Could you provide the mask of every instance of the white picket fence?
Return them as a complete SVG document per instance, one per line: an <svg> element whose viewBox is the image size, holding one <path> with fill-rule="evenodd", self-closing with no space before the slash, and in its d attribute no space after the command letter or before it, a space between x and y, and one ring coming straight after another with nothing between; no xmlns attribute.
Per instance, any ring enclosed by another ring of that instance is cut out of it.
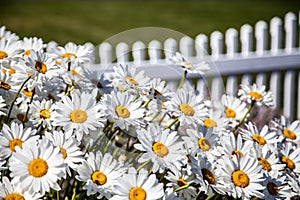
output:
<svg viewBox="0 0 300 200"><path fill-rule="evenodd" d="M106 66L111 66L111 62L126 63L138 66L138 69L145 70L146 75L152 77L159 77L173 83L181 78L183 72L181 68L173 66L166 59L175 52L179 51L193 62L203 59L215 64L216 68L209 71L203 76L192 76L189 78L196 78L196 89L203 95L210 95L211 99L218 99L224 90L229 94L235 94L241 82L251 84L255 82L260 85L265 84L267 88L272 90L276 107L281 109L284 115L290 119L300 119L300 33L299 29L300 25L300 11L298 18L295 13L290 12L285 15L284 20L274 17L269 24L264 21L258 21L253 28L248 24L243 25L239 30L231 28L227 30L224 34L218 31L213 32L209 37L204 34L199 34L195 39L185 36L178 41L172 38L168 38L163 42L154 39L148 45L140 41L136 41L131 47L123 41L114 47L110 44L106 42L99 45L99 51L100 63L93 67L98 70L112 70ZM116 61L112 60L116 57Z"/></svg>

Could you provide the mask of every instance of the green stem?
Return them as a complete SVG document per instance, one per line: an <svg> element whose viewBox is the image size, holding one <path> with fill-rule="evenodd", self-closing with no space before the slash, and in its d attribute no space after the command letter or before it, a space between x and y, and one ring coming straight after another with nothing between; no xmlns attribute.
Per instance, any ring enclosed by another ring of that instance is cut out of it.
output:
<svg viewBox="0 0 300 200"><path fill-rule="evenodd" d="M233 130L234 133L240 125L244 122L247 116L251 111L253 107L254 106L256 101L252 100L252 101L247 111L243 117L239 122L237 126L236 124L236 126Z"/></svg>
<svg viewBox="0 0 300 200"><path fill-rule="evenodd" d="M168 126L163 129L165 130L171 128L172 126L178 122L179 122L179 120L177 116Z"/></svg>
<svg viewBox="0 0 300 200"><path fill-rule="evenodd" d="M206 200L208 200L213 199L216 195L216 193L213 193L213 194L207 197Z"/></svg>
<svg viewBox="0 0 300 200"><path fill-rule="evenodd" d="M57 196L57 200L61 199L60 198L59 191L55 192L57 193L56 196Z"/></svg>
<svg viewBox="0 0 300 200"><path fill-rule="evenodd" d="M147 100L142 106L144 108L148 106L148 104L153 100L151 99Z"/></svg>
<svg viewBox="0 0 300 200"><path fill-rule="evenodd" d="M182 88L183 85L185 80L186 80L187 74L188 73L187 70L185 70L183 75L178 86L178 89Z"/></svg>
<svg viewBox="0 0 300 200"><path fill-rule="evenodd" d="M70 200L75 200L76 192L77 181L76 180L73 186L73 192L72 199Z"/></svg>
<svg viewBox="0 0 300 200"><path fill-rule="evenodd" d="M29 112L30 108L30 104L32 103L34 95L35 95L35 89L33 89L31 99L30 97L30 101L28 107L24 116L23 117L22 123L23 122L24 123Z"/></svg>
<svg viewBox="0 0 300 200"><path fill-rule="evenodd" d="M22 89L26 83L30 80L31 76L29 76L22 84L18 91L17 92L11 104L7 117L7 124L9 123L10 117L12 110L13 107L15 102L19 95Z"/></svg>
<svg viewBox="0 0 300 200"><path fill-rule="evenodd" d="M190 185L191 184L187 184L187 185L182 186L175 189L174 188L174 192L177 192L184 189L188 188Z"/></svg>
<svg viewBox="0 0 300 200"><path fill-rule="evenodd" d="M141 165L139 167L137 170L137 172L138 172L152 160L150 159L149 159L146 161Z"/></svg>

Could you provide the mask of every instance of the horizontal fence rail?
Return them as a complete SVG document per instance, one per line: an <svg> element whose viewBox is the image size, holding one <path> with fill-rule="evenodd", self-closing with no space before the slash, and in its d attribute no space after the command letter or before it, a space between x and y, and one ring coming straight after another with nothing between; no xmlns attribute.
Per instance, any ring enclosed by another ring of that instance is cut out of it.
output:
<svg viewBox="0 0 300 200"><path fill-rule="evenodd" d="M275 106L280 109L285 116L290 119L300 119L300 35L299 31L300 21L300 11L298 15L298 19L295 13L290 12L285 15L284 21L278 17L271 18L270 24L264 21L258 21L253 28L249 23L244 25L238 30L230 27L224 34L218 31L214 31L209 37L204 34L199 34L195 39L185 36L178 40L173 38L169 38L162 42L154 39L147 44L141 41L136 41L131 47L125 42L118 43L115 47L106 42L99 45L99 57L100 63L90 66L92 70L110 72L116 63L124 63L137 66L139 70L145 70L145 74L150 77L158 77L167 80L172 84L180 79L183 73L181 68L174 65L167 59L178 51L193 63L197 63L201 60L205 60L214 67L202 76L198 75L190 75L189 79L196 79L196 89L204 96L209 94L212 100L220 98L223 90L229 94L236 94L238 88L241 83L248 84L256 83L260 85L265 84L273 93Z"/></svg>

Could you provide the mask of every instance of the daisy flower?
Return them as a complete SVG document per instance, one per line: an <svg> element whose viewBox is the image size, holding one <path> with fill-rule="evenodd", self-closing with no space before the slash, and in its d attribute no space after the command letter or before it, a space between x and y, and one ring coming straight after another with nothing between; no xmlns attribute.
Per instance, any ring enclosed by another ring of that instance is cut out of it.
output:
<svg viewBox="0 0 300 200"><path fill-rule="evenodd" d="M52 114L53 118L53 126L62 126L65 131L76 130L76 136L79 141L82 140L83 134L88 134L90 130L95 130L104 125L100 122L102 119L102 115L101 111L102 107L101 105L96 103L95 93L84 93L79 94L75 92L71 94L71 97L65 96L61 98L62 102L57 102L54 106L55 110Z"/></svg>
<svg viewBox="0 0 300 200"><path fill-rule="evenodd" d="M276 126L284 137L286 141L296 143L294 144L299 144L300 140L300 120L297 120L293 122L290 124L284 116L281 116L280 124L276 124Z"/></svg>
<svg viewBox="0 0 300 200"><path fill-rule="evenodd" d="M138 174L137 171L133 168L129 168L128 173L126 173L123 177L119 178L115 184L114 189L114 191L115 195L109 200L156 200L162 198L164 194L163 184L158 182L155 175L151 174L148 178L148 173L145 169L141 169Z"/></svg>
<svg viewBox="0 0 300 200"><path fill-rule="evenodd" d="M163 102L164 102L169 98L171 97L171 92L169 88L167 86L166 88L166 83L165 81L161 81L161 79L160 79L154 78L156 79L151 79L149 85L150 91L149 89L149 94L146 96L150 99L157 99Z"/></svg>
<svg viewBox="0 0 300 200"><path fill-rule="evenodd" d="M17 91L21 85L17 86L16 85L12 79L12 77L8 75L1 70L0 73L0 92L1 96L2 96L7 100L9 100L13 98L10 96L13 96L12 93Z"/></svg>
<svg viewBox="0 0 300 200"><path fill-rule="evenodd" d="M1 39L0 42L0 63L7 62L10 60L15 60L19 58L20 58L20 54L21 54L23 50L21 49L20 48L20 43L19 41L11 40L5 40Z"/></svg>
<svg viewBox="0 0 300 200"><path fill-rule="evenodd" d="M19 38L15 33L11 33L11 31L6 30L6 26L1 26L0 29L0 40L8 40L15 41L19 40Z"/></svg>
<svg viewBox="0 0 300 200"><path fill-rule="evenodd" d="M144 114L145 109L141 107L142 102L138 100L136 100L136 97L126 92L122 93L117 91L113 91L113 92L109 94L105 94L102 99L102 104L103 104L105 108L105 113L108 115L108 119L114 122L114 127L121 127L119 128L128 130L130 125L137 126L139 126L143 124L142 118Z"/></svg>
<svg viewBox="0 0 300 200"><path fill-rule="evenodd" d="M169 171L165 177L165 178L170 182L165 185L168 187L174 188L173 189L173 190L177 189L177 188L189 185L194 182L194 178L192 175L188 175L187 171L183 169L179 170L175 170L172 172ZM196 190L197 189L193 187L189 187L187 188L186 188L177 192L176 192L181 199L190 199L195 198L197 194Z"/></svg>
<svg viewBox="0 0 300 200"><path fill-rule="evenodd" d="M266 124L261 130L258 130L257 126L251 122L248 122L246 125L245 123L246 129L239 129L242 136L244 140L252 141L257 144L261 146L267 145L271 145L276 144L276 143L281 141L281 140L275 131L269 130L269 128Z"/></svg>
<svg viewBox="0 0 300 200"><path fill-rule="evenodd" d="M48 132L45 132L45 135L48 140L51 141L54 146L59 148L65 163L68 165L66 166L75 169L83 160L83 153L79 148L77 140L73 137L68 137L69 134L65 133L61 131L53 131L52 133ZM67 171L70 173L69 169L67 167Z"/></svg>
<svg viewBox="0 0 300 200"><path fill-rule="evenodd" d="M172 56L168 59L176 65L180 66L185 70L186 70L190 73L197 73L202 74L204 73L203 70L209 70L210 68L210 66L205 61L201 61L198 63L193 64L188 60L183 55L178 52L176 52L175 55Z"/></svg>
<svg viewBox="0 0 300 200"><path fill-rule="evenodd" d="M200 96L195 95L194 91L187 91L183 89L179 89L177 92L172 95L172 99L171 100L166 102L166 107L169 111L173 111L176 116L178 116L179 121L182 125L189 124L187 125L198 123L203 123L203 121L208 115L208 110Z"/></svg>
<svg viewBox="0 0 300 200"><path fill-rule="evenodd" d="M222 112L220 110L216 110L210 109L208 110L209 116L203 120L203 124L205 128L210 129L208 128L213 128L215 132L217 132L221 134L226 132L227 129L225 128L228 126L229 120L225 117L224 117Z"/></svg>
<svg viewBox="0 0 300 200"><path fill-rule="evenodd" d="M58 61L58 62L63 61L83 63L86 63L90 61L90 54L92 53L90 48L82 45L76 45L75 43L69 42L63 47L60 46L52 49L51 50L51 51L55 56Z"/></svg>
<svg viewBox="0 0 300 200"><path fill-rule="evenodd" d="M41 198L43 196L37 193L30 193L30 192L23 189L21 184L19 183L11 183L7 177L3 177L2 180L2 184L0 184L0 198L6 200L37 200Z"/></svg>
<svg viewBox="0 0 300 200"><path fill-rule="evenodd" d="M77 180L87 183L83 187L83 189L87 190L87 195L89 196L98 193L100 199L104 196L109 199L113 191L113 185L117 182L117 178L121 177L125 173L125 169L122 164L115 160L111 155L107 153L103 155L99 150L95 154L91 152L87 155L87 159L82 162L77 168L78 175L76 177Z"/></svg>
<svg viewBox="0 0 300 200"><path fill-rule="evenodd" d="M288 199L296 195L291 189L291 187L286 183L289 181L287 181L285 176L280 176L278 175L280 174L276 173L271 176L268 176L266 179L263 184L264 185L266 186L263 192L265 197L265 199L272 200L285 199L289 198Z"/></svg>
<svg viewBox="0 0 300 200"><path fill-rule="evenodd" d="M14 122L12 122L10 126L10 127L4 123L2 129L0 132L0 143L1 159L5 159L11 156L13 152L17 152L15 148L18 147L22 148L25 143L29 143L33 141L35 141L40 138L39 137L36 133L37 132L36 130L32 130L30 126L24 129L22 124L18 124Z"/></svg>
<svg viewBox="0 0 300 200"><path fill-rule="evenodd" d="M31 50L38 51L42 51L43 49L43 44L44 46L42 39L40 38L34 37L29 38L25 37L21 42L21 46L20 48L24 50L23 55L24 56L29 56L31 51Z"/></svg>
<svg viewBox="0 0 300 200"><path fill-rule="evenodd" d="M228 195L229 195L235 198L250 199L252 196L262 198L265 196L259 191L264 189L262 183L264 180L263 175L261 172L261 168L258 163L257 160L246 155L242 157L235 157L231 158L227 156L223 157L219 162L221 163L220 173L223 174L224 182L228 184L231 189L227 191Z"/></svg>
<svg viewBox="0 0 300 200"><path fill-rule="evenodd" d="M229 121L231 126L234 127L244 118L247 112L246 104L239 99L233 96L229 95L223 95L221 100L224 108L223 109L225 116Z"/></svg>
<svg viewBox="0 0 300 200"><path fill-rule="evenodd" d="M145 129L141 129L137 130L137 136L140 143L134 144L134 147L139 150L146 152L139 158L138 162L142 163L151 159L153 165L152 169L154 173L158 171L162 172L166 169L170 169L171 171L176 170L176 164L184 158L183 143L177 139L180 139L176 131L170 132L169 129L165 130L161 130L160 127L157 127L151 124Z"/></svg>
<svg viewBox="0 0 300 200"><path fill-rule="evenodd" d="M117 66L113 66L113 72L112 72L110 80L112 80L112 83L114 87L119 89L121 91L126 91L128 90L136 94L136 90L139 91L148 87L149 83L149 78L145 76L144 75L144 71L136 72L136 67L127 65L120 64Z"/></svg>
<svg viewBox="0 0 300 200"><path fill-rule="evenodd" d="M280 152L281 156L280 159L282 163L286 165L286 169L288 169L293 172L299 175L300 173L300 148L298 148L294 147L291 143L285 143L283 146L283 147Z"/></svg>
<svg viewBox="0 0 300 200"><path fill-rule="evenodd" d="M209 159L201 154L199 154L196 158L194 157L190 157L191 163L190 161L191 169L192 171L195 176L195 182L200 184L200 186L199 190L204 192L209 196L215 191L216 191L221 194L225 195L227 191L228 192L229 188L223 181L218 169L217 164L215 161L209 161Z"/></svg>
<svg viewBox="0 0 300 200"><path fill-rule="evenodd" d="M239 95L241 100L245 100L249 103L252 103L250 102L254 101L259 105L273 106L274 105L273 101L272 92L270 91L265 92L265 87L264 85L258 86L254 83L253 85L241 85L241 89L239 89L238 94Z"/></svg>
<svg viewBox="0 0 300 200"><path fill-rule="evenodd" d="M36 143L24 143L22 148L16 148L16 152L12 156L9 163L9 169L11 172L10 176L13 178L13 181L20 182L25 191L28 191L32 193L39 193L43 195L51 189L58 191L60 187L57 182L60 178L64 177L66 173L64 161L61 155L59 148L55 147L47 140L43 139Z"/></svg>
<svg viewBox="0 0 300 200"><path fill-rule="evenodd" d="M2 115L6 116L6 114L7 110L5 101L1 95L0 98L0 116L4 116Z"/></svg>
<svg viewBox="0 0 300 200"><path fill-rule="evenodd" d="M51 115L54 109L53 106L52 100L47 100L43 99L42 101L38 101L38 100L32 102L32 103L30 106L30 120L31 120L33 125L36 127L40 125L44 128L46 127L47 128L51 130L52 128L52 120Z"/></svg>
<svg viewBox="0 0 300 200"><path fill-rule="evenodd" d="M163 197L163 200L182 200L180 199L182 198L178 197L176 193L174 193L173 188L166 188L165 191L165 193Z"/></svg>

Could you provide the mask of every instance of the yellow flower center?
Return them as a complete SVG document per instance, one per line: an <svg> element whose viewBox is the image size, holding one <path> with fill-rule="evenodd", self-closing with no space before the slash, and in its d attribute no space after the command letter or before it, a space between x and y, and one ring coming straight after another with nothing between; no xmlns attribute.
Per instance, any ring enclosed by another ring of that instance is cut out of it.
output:
<svg viewBox="0 0 300 200"><path fill-rule="evenodd" d="M62 158L65 159L66 159L67 155L66 149L62 147L60 147L60 152L62 152L63 153Z"/></svg>
<svg viewBox="0 0 300 200"><path fill-rule="evenodd" d="M260 93L256 92L252 92L254 91L248 93L250 96L256 100L260 99L261 97L262 99L262 95Z"/></svg>
<svg viewBox="0 0 300 200"><path fill-rule="evenodd" d="M23 55L25 55L29 56L31 51L30 49L25 51L24 51Z"/></svg>
<svg viewBox="0 0 300 200"><path fill-rule="evenodd" d="M232 182L233 182L235 186L243 188L247 187L249 184L249 179L248 175L244 172L240 170L238 170L234 171L231 175Z"/></svg>
<svg viewBox="0 0 300 200"><path fill-rule="evenodd" d="M209 169L203 168L201 170L204 180L205 180L210 184L215 184L215 178L213 174Z"/></svg>
<svg viewBox="0 0 300 200"><path fill-rule="evenodd" d="M72 122L77 123L82 123L86 121L88 116L87 117L87 113L85 111L81 110L73 110L70 114L70 118Z"/></svg>
<svg viewBox="0 0 300 200"><path fill-rule="evenodd" d="M178 186L181 187L187 185L188 185L188 183L185 179L181 178L180 177L177 181Z"/></svg>
<svg viewBox="0 0 300 200"><path fill-rule="evenodd" d="M129 193L129 200L146 200L147 196L147 194L145 190L143 188L139 187L135 187L131 188L131 189Z"/></svg>
<svg viewBox="0 0 300 200"><path fill-rule="evenodd" d="M157 155L157 156L162 157L166 156L168 153L168 149L163 143L159 142L155 142L152 147L153 152Z"/></svg>
<svg viewBox="0 0 300 200"><path fill-rule="evenodd" d="M37 61L35 65L36 70L40 73L45 74L47 71L47 67L43 62Z"/></svg>
<svg viewBox="0 0 300 200"><path fill-rule="evenodd" d="M195 112L194 109L189 105L184 103L179 106L180 111L186 115L187 116L193 116Z"/></svg>
<svg viewBox="0 0 300 200"><path fill-rule="evenodd" d="M10 76L16 72L16 71L11 65L9 71L9 76ZM4 74L8 71L6 69L2 69L2 71Z"/></svg>
<svg viewBox="0 0 300 200"><path fill-rule="evenodd" d="M252 139L258 143L260 145L265 145L266 144L266 140L264 138L257 134L253 134L255 135L252 135Z"/></svg>
<svg viewBox="0 0 300 200"><path fill-rule="evenodd" d="M125 78L127 82L131 83L133 85L138 85L138 83L134 78L127 76Z"/></svg>
<svg viewBox="0 0 300 200"><path fill-rule="evenodd" d="M201 150L204 151L208 151L210 148L210 143L204 138L200 138L198 141L198 145Z"/></svg>
<svg viewBox="0 0 300 200"><path fill-rule="evenodd" d="M97 184L98 185L103 185L107 182L107 178L105 174L101 172L97 171L95 171L94 173L93 171L92 178L91 176L93 182Z"/></svg>
<svg viewBox="0 0 300 200"><path fill-rule="evenodd" d="M22 92L25 96L30 97L32 97L33 93L33 91L31 91L27 88L25 88Z"/></svg>
<svg viewBox="0 0 300 200"><path fill-rule="evenodd" d="M204 120L204 126L208 128L215 127L217 127L217 124L214 120L207 118Z"/></svg>
<svg viewBox="0 0 300 200"><path fill-rule="evenodd" d="M289 169L294 170L295 169L295 165L293 161L287 157L283 156L281 159L282 162L286 164L286 165Z"/></svg>
<svg viewBox="0 0 300 200"><path fill-rule="evenodd" d="M267 185L267 188L270 194L273 195L277 195L279 191L278 187L275 183L271 182L270 181Z"/></svg>
<svg viewBox="0 0 300 200"><path fill-rule="evenodd" d="M69 70L71 74L72 73L74 75L78 75L79 74L76 70L71 69Z"/></svg>
<svg viewBox="0 0 300 200"><path fill-rule="evenodd" d="M22 140L18 139L20 138L16 138L9 141L9 147L11 150L11 151L15 152L15 147L18 146L21 148L22 148Z"/></svg>
<svg viewBox="0 0 300 200"><path fill-rule="evenodd" d="M116 113L117 113L118 117L126 118L130 117L130 111L125 107L121 105L119 107L118 105L115 109Z"/></svg>
<svg viewBox="0 0 300 200"><path fill-rule="evenodd" d="M62 58L67 58L70 62L71 58L72 57L77 58L77 55L73 53L66 53L62 55Z"/></svg>
<svg viewBox="0 0 300 200"><path fill-rule="evenodd" d="M29 163L28 168L29 174L35 177L35 178L39 178L42 177L47 174L48 169L48 165L47 162L40 158L38 158L33 160Z"/></svg>
<svg viewBox="0 0 300 200"><path fill-rule="evenodd" d="M293 140L295 140L297 138L296 134L292 131L288 129L284 129L283 131L283 135L287 138Z"/></svg>
<svg viewBox="0 0 300 200"><path fill-rule="evenodd" d="M2 88L6 90L9 90L11 88L9 84L7 82L0 80L0 88Z"/></svg>
<svg viewBox="0 0 300 200"><path fill-rule="evenodd" d="M8 54L5 52L0 50L0 59L4 59L4 58L8 57Z"/></svg>
<svg viewBox="0 0 300 200"><path fill-rule="evenodd" d="M40 112L40 118L47 119L49 119L51 115L50 111L46 109L42 109Z"/></svg>
<svg viewBox="0 0 300 200"><path fill-rule="evenodd" d="M237 150L234 150L232 151L232 155L234 155L238 158L239 157L243 157L244 156L242 152L236 149Z"/></svg>
<svg viewBox="0 0 300 200"><path fill-rule="evenodd" d="M258 162L262 165L262 169L264 170L271 171L272 169L271 165L266 159L262 158L258 158Z"/></svg>
<svg viewBox="0 0 300 200"><path fill-rule="evenodd" d="M233 109L229 108L225 108L227 109L225 111L226 117L231 118L235 118L236 117L236 113Z"/></svg>
<svg viewBox="0 0 300 200"><path fill-rule="evenodd" d="M17 193L11 193L7 195L4 197L4 200L25 200L25 198L21 195Z"/></svg>

